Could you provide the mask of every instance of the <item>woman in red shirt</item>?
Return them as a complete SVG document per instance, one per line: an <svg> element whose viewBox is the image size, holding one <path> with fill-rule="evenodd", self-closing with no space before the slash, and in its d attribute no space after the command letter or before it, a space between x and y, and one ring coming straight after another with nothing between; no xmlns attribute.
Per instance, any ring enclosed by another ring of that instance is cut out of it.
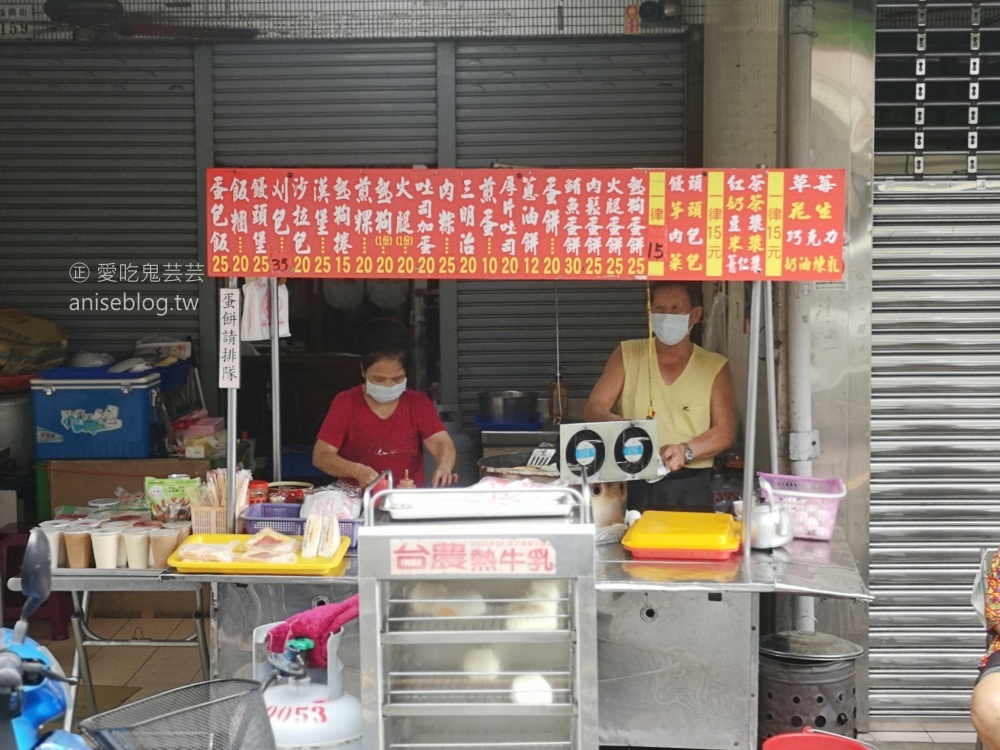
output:
<svg viewBox="0 0 1000 750"><path fill-rule="evenodd" d="M435 487L448 486L458 479L454 472L457 455L455 447L430 399L424 393L406 389L406 349L392 343L362 357L361 364L364 383L341 393L335 397L319 432L313 453L313 465L330 475L355 482L363 487L373 482L382 471L390 469L397 484L407 471L418 487L426 485L423 468L423 449L427 449L437 461L430 484Z"/></svg>

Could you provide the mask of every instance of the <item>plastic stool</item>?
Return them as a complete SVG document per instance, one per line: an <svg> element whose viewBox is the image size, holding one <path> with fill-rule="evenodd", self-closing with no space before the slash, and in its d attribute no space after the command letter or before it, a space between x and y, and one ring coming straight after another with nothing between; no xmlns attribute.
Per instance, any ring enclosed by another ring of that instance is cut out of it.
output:
<svg viewBox="0 0 1000 750"><path fill-rule="evenodd" d="M20 616L23 596L9 589L7 583L9 579L19 576L24 550L28 542L31 526L19 523L12 523L0 528L0 582L2 582L2 611L0 611L0 621L17 620ZM68 626L71 609L68 595L63 592L53 592L46 601L32 614L32 619L48 619L50 623L52 640L66 640L69 636Z"/></svg>
<svg viewBox="0 0 1000 750"><path fill-rule="evenodd" d="M763 742L762 750L867 750L873 746L850 738L814 729L808 726L803 728L802 733L786 733L773 736Z"/></svg>

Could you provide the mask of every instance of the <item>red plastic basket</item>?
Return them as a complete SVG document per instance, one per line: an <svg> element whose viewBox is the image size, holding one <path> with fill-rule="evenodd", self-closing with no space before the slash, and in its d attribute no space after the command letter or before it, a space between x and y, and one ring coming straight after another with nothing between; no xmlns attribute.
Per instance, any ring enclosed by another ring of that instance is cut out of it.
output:
<svg viewBox="0 0 1000 750"><path fill-rule="evenodd" d="M839 502L846 494L846 486L840 478L817 478L770 474L758 471L762 499L787 509L791 517L794 537L827 541L832 537L836 524Z"/></svg>
<svg viewBox="0 0 1000 750"><path fill-rule="evenodd" d="M30 391L30 382L33 378L37 377L37 373L28 373L28 374L9 376L0 376L0 394L9 393L25 392Z"/></svg>
<svg viewBox="0 0 1000 750"><path fill-rule="evenodd" d="M762 750L872 750L874 746L842 736L816 730L811 727L805 727L801 733L786 733L774 736L768 739L763 743Z"/></svg>

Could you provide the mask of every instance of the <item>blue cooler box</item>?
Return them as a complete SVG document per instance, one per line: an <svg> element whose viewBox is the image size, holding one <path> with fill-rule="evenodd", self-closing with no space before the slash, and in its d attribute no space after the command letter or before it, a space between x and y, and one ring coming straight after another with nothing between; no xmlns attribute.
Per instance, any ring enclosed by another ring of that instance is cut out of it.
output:
<svg viewBox="0 0 1000 750"><path fill-rule="evenodd" d="M100 377L87 377L88 373L74 372L81 368L60 368L41 373L39 378L31 381L32 401L35 429L35 455L39 459L148 458L152 453L152 430L158 423L157 409L160 396L160 373L118 374L102 373Z"/></svg>

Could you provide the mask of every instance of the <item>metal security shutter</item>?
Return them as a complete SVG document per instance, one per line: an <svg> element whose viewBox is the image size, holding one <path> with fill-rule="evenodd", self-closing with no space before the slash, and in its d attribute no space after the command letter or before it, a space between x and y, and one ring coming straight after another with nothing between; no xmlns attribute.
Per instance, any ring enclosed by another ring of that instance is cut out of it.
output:
<svg viewBox="0 0 1000 750"><path fill-rule="evenodd" d="M966 715L977 663L984 649L984 634L970 605L969 594L981 547L997 548L1000 538L1000 477L997 473L1000 434L1000 184L977 190L974 183L876 185L874 219L870 583L875 599L870 608L870 716Z"/></svg>
<svg viewBox="0 0 1000 750"><path fill-rule="evenodd" d="M437 159L436 75L436 51L434 43L328 43L221 45L214 48L214 143L216 164L228 166L346 166L435 164Z"/></svg>
<svg viewBox="0 0 1000 750"><path fill-rule="evenodd" d="M147 333L198 337L197 292L197 279L198 263L193 68L191 48L148 46L95 47L33 44L0 46L0 247L0 304L16 306L61 323L70 333L70 349L129 354L136 338ZM99 297L109 304L112 298L136 300L133 304L153 304L151 311L70 311L72 299ZM160 282L126 283L119 281L123 263L126 280L134 268L142 280L145 271L157 271ZM74 262L89 267L89 281L74 284L69 273ZM114 281L97 282L100 263L115 267ZM181 268L181 283L165 280L167 263Z"/></svg>
<svg viewBox="0 0 1000 750"><path fill-rule="evenodd" d="M524 166L579 167L684 166L685 39L679 36L644 39L606 39L583 41L462 42L456 45L456 106L457 166L482 168L496 162ZM458 372L459 398L465 423L469 425L476 411L478 391L511 388L533 390L543 395L555 371L554 285L549 283L463 282L458 284ZM559 285L562 363L572 399L585 398L614 347L623 339L645 335L645 288L642 284L565 282Z"/></svg>

